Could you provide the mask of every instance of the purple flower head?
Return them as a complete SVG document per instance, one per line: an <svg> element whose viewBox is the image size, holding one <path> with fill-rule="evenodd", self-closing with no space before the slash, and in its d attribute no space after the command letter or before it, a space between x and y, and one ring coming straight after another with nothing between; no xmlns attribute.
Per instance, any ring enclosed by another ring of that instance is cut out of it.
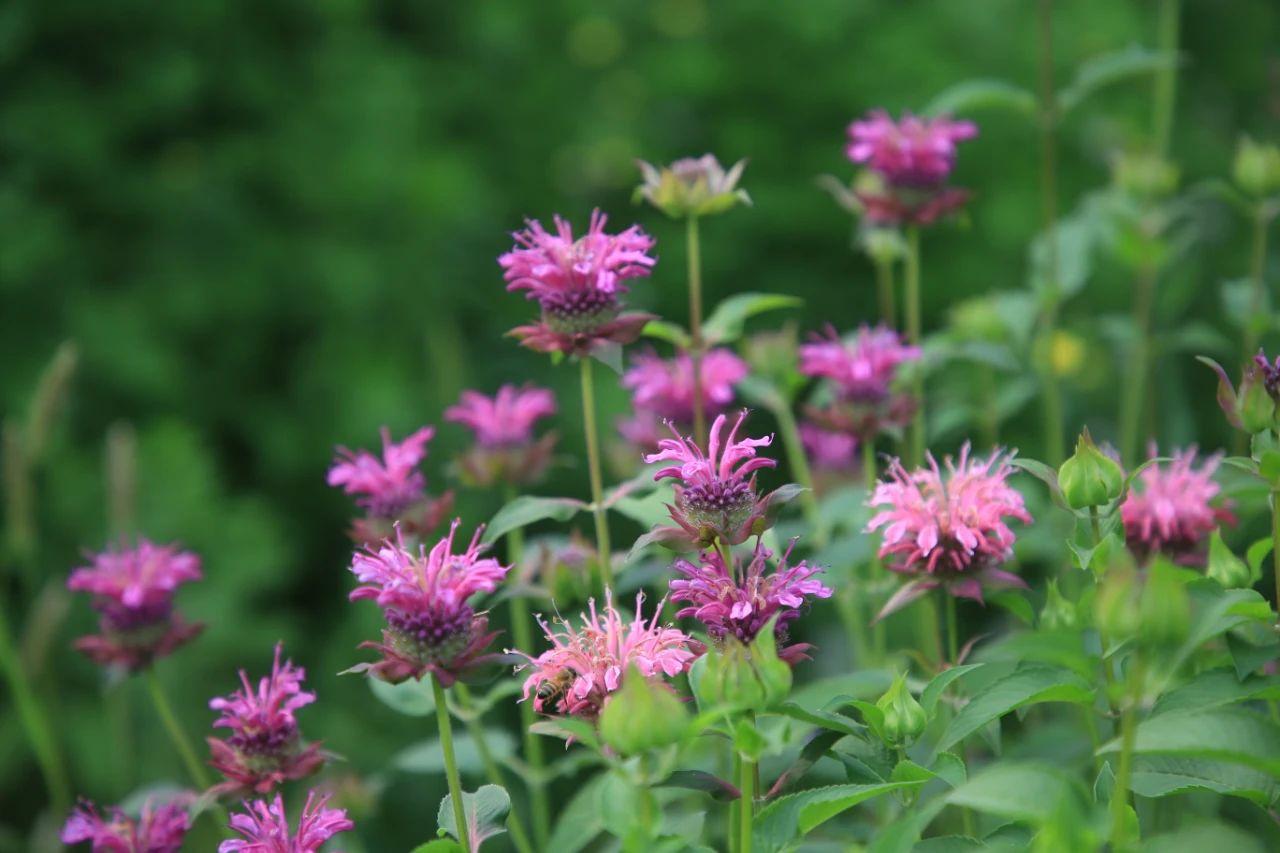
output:
<svg viewBox="0 0 1280 853"><path fill-rule="evenodd" d="M89 842L92 853L178 853L191 826L188 808L192 798L188 795L180 795L165 803L156 806L150 799L143 806L137 819L130 817L117 807L112 807L106 816L101 815L93 803L83 800L76 806L63 828L60 838L63 843L70 845Z"/></svg>
<svg viewBox="0 0 1280 853"><path fill-rule="evenodd" d="M718 549L703 552L696 563L679 558L672 567L684 577L670 581L671 601L688 602L688 606L677 612L677 618L692 617L702 622L711 638L718 642L731 635L744 644L750 643L767 623L776 616L775 628L779 642L779 656L793 664L805 656L808 646L804 644L786 646L787 626L798 617L808 597L829 598L833 591L813 577L824 570L802 561L789 566L790 547L772 573L768 572L768 561L772 554L758 541L750 559L744 566L735 556L733 568L727 567Z"/></svg>
<svg viewBox="0 0 1280 853"><path fill-rule="evenodd" d="M244 837L220 842L217 853L316 853L333 835L354 829L354 823L348 818L345 810L325 808L330 797L310 791L299 819L296 833L291 829L281 795L277 794L272 802L248 801L244 804L245 811L233 814L230 819L230 828Z"/></svg>
<svg viewBox="0 0 1280 853"><path fill-rule="evenodd" d="M690 637L676 628L659 624L663 603L658 604L651 619L645 620L642 615L643 594L637 594L635 617L628 623L613 606L610 592L606 590L604 612L597 611L594 599L589 601L587 613L582 614L577 629L567 620L558 620L554 627L539 617L539 622L552 646L535 658L521 651L528 661L516 667L516 671L530 670L523 686L523 702L533 697L534 707L539 713L569 715L592 719L598 715L608 695L619 688L623 676L632 664L646 678L672 677L687 671L697 656Z"/></svg>
<svg viewBox="0 0 1280 853"><path fill-rule="evenodd" d="M889 569L915 577L889 600L880 615L884 616L940 585L953 595L983 601L983 585L1026 585L1018 576L998 569L1011 555L1016 537L1005 520L1011 518L1027 523L1032 521L1020 494L1005 482L1013 470L1002 450L995 450L988 459L970 458L967 442L956 461L946 457L946 476L931 454L928 467L908 472L897 458L890 463L887 479L878 482L868 505L883 508L867 523L867 532L883 529L883 540L878 553Z"/></svg>
<svg viewBox="0 0 1280 853"><path fill-rule="evenodd" d="M521 388L504 384L492 398L475 391L464 391L458 403L445 411L444 419L465 425L475 434L476 444L460 459L460 468L466 480L474 485L487 487L499 482L526 484L536 481L549 464L556 437L551 433L536 441L533 434L534 424L540 419L554 414L557 409L554 397L549 389L527 385Z"/></svg>
<svg viewBox="0 0 1280 853"><path fill-rule="evenodd" d="M523 291L541 306L542 319L539 324L520 327L512 331L525 345L539 351L586 352L599 339L625 343L635 340L649 315L622 315L620 296L627 292L626 280L649 275L656 260L649 254L655 241L635 225L616 235L605 233L606 216L598 210L593 211L587 233L575 240L570 223L556 215L554 233L548 232L537 220L529 221L525 229L514 234L516 246L498 258L509 291Z"/></svg>
<svg viewBox="0 0 1280 853"><path fill-rule="evenodd" d="M177 546L160 546L141 538L134 548L120 547L91 555L92 565L76 569L68 579L67 589L91 593L93 606L99 613L100 634L77 639L76 647L99 664L122 666L131 671L137 670L168 654L200 633L202 625L188 623L174 610L173 601L177 588L184 583L201 579L200 560L195 554L178 550Z"/></svg>
<svg viewBox="0 0 1280 853"><path fill-rule="evenodd" d="M849 142L846 152L851 161L867 165L893 185L911 187L930 187L943 182L950 176L955 164L957 143L977 136L977 128L972 122L952 120L946 117L922 118L906 113L896 123L885 110L873 110L866 118L852 122L848 129Z"/></svg>
<svg viewBox="0 0 1280 853"><path fill-rule="evenodd" d="M209 707L221 713L212 725L230 729L232 734L224 740L208 738L213 766L225 775L228 781L219 789L266 794L284 781L302 778L316 771L324 762L318 743L303 744L295 714L297 710L315 701L315 694L302 690L305 671L288 661L281 665L282 644L277 644L271 674L260 679L255 689L244 670L240 671L241 688L230 695L210 700Z"/></svg>
<svg viewBox="0 0 1280 853"><path fill-rule="evenodd" d="M692 356L683 352L671 359L663 359L649 351L635 356L631 366L622 377L622 385L632 391L632 403L635 410L654 412L658 417L682 424L693 422L696 399ZM700 360L700 388L704 405L709 412L720 412L733 401L735 384L745 378L749 371L747 364L728 348L712 348Z"/></svg>
<svg viewBox="0 0 1280 853"><path fill-rule="evenodd" d="M675 437L659 441L659 452L643 456L646 463L665 461L679 463L659 469L654 476L655 480L670 478L680 482L675 487L675 504L669 507L672 518L694 542L705 545L717 538L728 544L738 544L753 534L762 532L770 497L760 498L757 491L754 472L762 468L777 466L774 459L756 456L757 448L770 446L773 437L736 439L737 433L747 413L744 409L727 436L721 439L726 420L725 414L718 415L710 428L708 449L706 453L690 438L682 437L672 428Z"/></svg>
<svg viewBox="0 0 1280 853"><path fill-rule="evenodd" d="M362 585L349 594L352 601L372 599L381 607L389 627L383 631L383 642L361 644L382 652L384 660L359 667L384 680L397 682L433 673L447 685L453 682L462 670L483 662L481 653L496 634L488 632L487 614L476 613L469 601L474 594L492 592L502 581L510 569L493 558L483 557L480 537L484 528L477 529L467 549L461 554L453 553L454 538L461 520L453 520L449 534L428 551L420 545L416 554L406 548L402 538L355 554L351 569Z"/></svg>
<svg viewBox="0 0 1280 853"><path fill-rule="evenodd" d="M399 443L393 442L388 429L383 426L381 433L383 448L381 459L366 450L352 451L344 447L338 447L336 460L328 473L328 485L342 487L345 493L355 495L357 504L377 517L394 518L407 508L423 499L425 495L426 479L417 468L427 454L426 446L436 431L430 426L420 429Z"/></svg>
<svg viewBox="0 0 1280 853"><path fill-rule="evenodd" d="M1204 546L1210 533L1223 522L1234 522L1234 517L1228 509L1211 505L1221 490L1212 478L1222 459L1222 453L1212 454L1196 469L1197 452L1194 446L1174 453L1172 460L1166 468L1153 464L1138 474L1143 488L1131 490L1120 507L1127 546L1142 560L1159 553L1186 564L1203 565L1205 559Z"/></svg>
<svg viewBox="0 0 1280 853"><path fill-rule="evenodd" d="M858 440L855 436L846 432L831 430L813 421L804 421L799 426L799 434L809 461L816 470L826 472L847 472L856 468Z"/></svg>
<svg viewBox="0 0 1280 853"><path fill-rule="evenodd" d="M862 403L878 403L888 398L901 364L920 360L920 347L903 344L897 332L881 326L872 328L864 324L851 339L841 339L832 326L827 326L824 334L814 334L810 342L799 346L800 368L802 374L831 380L843 400Z"/></svg>

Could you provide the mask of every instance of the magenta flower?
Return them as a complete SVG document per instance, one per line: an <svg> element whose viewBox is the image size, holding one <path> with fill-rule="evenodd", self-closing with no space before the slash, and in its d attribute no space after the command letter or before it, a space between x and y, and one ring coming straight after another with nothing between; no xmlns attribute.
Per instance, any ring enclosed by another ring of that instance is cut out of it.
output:
<svg viewBox="0 0 1280 853"><path fill-rule="evenodd" d="M934 588L943 587L952 595L982 601L984 585L1026 585L1019 577L999 568L1011 555L1016 537L1006 522L1007 517L1027 523L1032 521L1020 494L1005 482L1014 469L999 449L986 459L971 459L967 442L955 462L947 456L945 477L931 454L928 467L908 473L896 458L887 470L888 478L878 483L868 504L884 508L867 522L868 533L883 528L883 540L878 553L890 570L915 576L887 602L879 617L895 611Z"/></svg>
<svg viewBox="0 0 1280 853"><path fill-rule="evenodd" d="M368 671L374 676L394 683L432 673L447 686L453 683L462 671L487 661L481 654L497 633L489 633L486 613L476 613L469 600L476 594L494 591L511 568L483 555L480 540L483 528L477 529L467 549L462 554L453 554L454 538L461 520L454 519L449 534L428 551L420 545L416 554L406 549L403 539L388 541L376 549L369 547L354 556L351 570L362 584L348 596L353 601L372 598L381 607L388 625L381 643L365 642L361 647L382 651L383 660L355 667L353 671Z"/></svg>
<svg viewBox="0 0 1280 853"><path fill-rule="evenodd" d="M357 542L367 544L379 542L391 534L393 523L398 522L408 533L425 534L436 528L452 507L452 495L447 493L437 499L427 496L425 475L418 469L427 454L426 444L434 437L435 428L428 426L418 430L400 442L393 442L386 426L381 429L383 448L381 458L366 450L353 451L343 447L338 448L334 463L328 472L327 481L330 486L341 487L346 494L355 495L357 504L368 512L368 516L353 523L352 536Z"/></svg>
<svg viewBox="0 0 1280 853"><path fill-rule="evenodd" d="M811 421L804 421L799 426L799 434L810 464L818 471L829 472L848 472L856 467L857 459L858 439L853 435L846 432L831 430Z"/></svg>
<svg viewBox="0 0 1280 853"><path fill-rule="evenodd" d="M288 820L281 795L277 793L271 804L264 801L246 801L244 812L232 814L229 826L244 838L224 840L219 844L218 853L316 853L333 835L354 829L354 823L348 818L345 810L325 808L330 797L310 791L298 822L297 832L293 832Z"/></svg>
<svg viewBox="0 0 1280 853"><path fill-rule="evenodd" d="M745 644L751 642L770 619L776 617L775 628L781 658L793 664L807 655L808 644L787 645L787 628L799 615L807 597L829 598L833 591L813 577L824 571L803 561L789 566L790 547L772 572L768 573L768 561L772 555L758 540L752 556L744 567L735 556L733 568L727 567L718 548L701 553L697 563L682 559L675 561L673 568L685 577L670 580L671 601L690 603L676 614L677 618L694 617L704 624L710 637L717 642L731 636Z"/></svg>
<svg viewBox="0 0 1280 853"><path fill-rule="evenodd" d="M522 388L504 384L492 398L475 391L464 391L458 403L445 410L444 419L467 426L475 435L476 443L461 460L460 465L463 474L472 483L479 486L488 486L498 482L526 484L536 481L545 470L549 462L556 438L552 433L535 440L533 433L534 424L540 419L555 414L557 407L554 397L549 389L527 385Z"/></svg>
<svg viewBox="0 0 1280 853"><path fill-rule="evenodd" d="M526 291L527 297L540 303L542 317L540 323L519 327L511 332L527 347L544 352L585 353L601 340L625 344L635 340L651 314L623 314L620 297L627 292L626 280L649 275L656 259L649 255L655 241L635 225L616 235L605 233L606 216L596 209L592 214L587 234L575 240L569 223L556 215L554 234L546 231L538 221L529 221L525 230L513 234L517 245L498 259L509 291Z"/></svg>
<svg viewBox="0 0 1280 853"><path fill-rule="evenodd" d="M571 715L593 720L599 713L608 694L617 690L626 671L633 664L643 676L650 678L671 677L687 671L697 656L690 637L676 628L658 624L663 605L660 601L650 621L642 617L643 594L637 594L635 617L627 623L613 606L610 592L606 590L604 613L597 611L594 599L589 601L587 613L580 615L581 627L576 628L566 620L559 620L554 628L539 617L539 621L552 647L535 658L522 651L513 652L527 658L529 662L517 666L516 671L531 670L523 685L523 702L533 696L534 707L539 713Z"/></svg>
<svg viewBox="0 0 1280 853"><path fill-rule="evenodd" d="M754 472L778 464L772 458L756 456L757 448L770 446L773 437L736 439L737 433L747 413L744 409L722 444L721 437L726 420L725 415L719 415L712 424L706 453L691 439L672 431L675 437L661 440L658 453L644 455L645 463L664 461L679 463L657 470L654 480L670 478L680 481L675 487L675 503L667 507L678 528L661 528L650 535L667 533L658 537L669 544L683 543L704 547L718 539L727 544L737 544L767 528L774 504L786 500L790 495L779 490L763 497L758 496Z"/></svg>
<svg viewBox="0 0 1280 853"><path fill-rule="evenodd" d="M920 347L903 344L897 332L882 326L871 328L864 324L851 339L842 340L832 326L827 326L823 335L814 334L810 342L799 346L800 372L805 375L830 379L843 399L856 402L877 403L888 397L897 378L899 365L920 360L922 353Z"/></svg>
<svg viewBox="0 0 1280 853"><path fill-rule="evenodd" d="M1127 546L1142 560L1160 552L1181 563L1203 565L1205 557L1204 548L1208 535L1222 522L1234 522L1234 517L1227 508L1211 505L1221 490L1212 478L1222 459L1221 452L1209 456L1198 470L1194 467L1197 457L1196 447L1176 452L1166 469L1153 464L1138 474L1143 489L1130 491L1120 507Z"/></svg>
<svg viewBox="0 0 1280 853"><path fill-rule="evenodd" d="M111 549L91 556L92 565L75 569L68 580L67 589L91 593L93 606L99 613L100 634L79 638L75 646L98 664L119 666L135 671L170 653L199 634L204 626L186 622L174 608L173 601L177 588L185 583L201 579L200 560L195 554L178 550L177 546L159 546L141 538L135 548Z"/></svg>
<svg viewBox="0 0 1280 853"><path fill-rule="evenodd" d="M192 799L189 795L181 795L155 807L150 799L143 806L137 819L128 816L119 807L112 807L104 818L91 802L83 800L76 806L63 828L60 838L64 844L90 843L92 853L179 853L191 824L188 808Z"/></svg>
<svg viewBox="0 0 1280 853"><path fill-rule="evenodd" d="M305 671L288 661L281 665L282 644L277 644L271 674L260 679L255 690L244 670L240 671L241 688L227 697L219 697L209 701L210 708L221 713L212 725L231 729L231 735L225 740L208 738L213 766L227 777L227 782L217 787L222 791L267 793L284 781L303 778L316 771L325 762L318 743L303 744L295 714L297 710L315 701L315 694L302 690Z"/></svg>
<svg viewBox="0 0 1280 853"><path fill-rule="evenodd" d="M671 359L662 359L651 350L634 357L632 365L622 376L622 385L631 390L633 407L638 411L654 412L658 417L682 424L693 422L696 401L692 356L683 352ZM700 360L700 383L703 401L707 411L718 413L733 401L735 384L745 378L749 371L747 364L728 348L712 348Z"/></svg>

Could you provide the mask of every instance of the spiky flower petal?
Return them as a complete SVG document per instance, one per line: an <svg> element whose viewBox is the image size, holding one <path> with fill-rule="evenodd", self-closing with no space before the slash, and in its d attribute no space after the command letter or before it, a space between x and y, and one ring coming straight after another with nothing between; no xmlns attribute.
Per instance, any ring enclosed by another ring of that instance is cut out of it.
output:
<svg viewBox="0 0 1280 853"><path fill-rule="evenodd" d="M290 826L281 795L277 794L270 803L261 800L246 801L243 812L232 814L229 827L244 838L223 840L220 844L217 853L316 853L333 835L354 829L354 823L348 818L345 810L326 808L329 797L310 791L308 795L295 831Z"/></svg>
<svg viewBox="0 0 1280 853"><path fill-rule="evenodd" d="M1197 452L1194 446L1174 453L1171 461L1165 468L1153 463L1138 475L1141 486L1130 491L1120 509L1127 545L1143 560L1158 552L1187 564L1203 564L1208 537L1221 522L1234 520L1228 509L1212 504L1221 491L1213 476L1222 459L1221 452L1207 457L1199 468L1195 467Z"/></svg>

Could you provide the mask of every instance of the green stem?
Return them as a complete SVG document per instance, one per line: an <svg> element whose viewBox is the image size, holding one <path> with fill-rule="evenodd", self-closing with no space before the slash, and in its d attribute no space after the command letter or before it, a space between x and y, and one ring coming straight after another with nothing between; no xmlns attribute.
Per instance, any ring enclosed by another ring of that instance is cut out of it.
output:
<svg viewBox="0 0 1280 853"><path fill-rule="evenodd" d="M1143 663L1138 653L1135 653L1132 668L1129 674L1127 695L1121 717L1121 748L1116 776L1116 785L1111 802L1111 850L1125 850L1128 842L1128 821L1127 816L1133 755L1136 738L1137 716L1138 705L1143 687L1144 674Z"/></svg>
<svg viewBox="0 0 1280 853"><path fill-rule="evenodd" d="M3 670L17 713L30 744L49 794L51 808L58 817L65 815L70 807L71 790L50 719L43 709L31 686L13 637L5 603L0 600L0 666Z"/></svg>
<svg viewBox="0 0 1280 853"><path fill-rule="evenodd" d="M980 419L984 442L988 448L995 448L999 441L999 414L997 404L997 378L994 370L989 365L982 365L981 370L981 379L983 386L983 411Z"/></svg>
<svg viewBox="0 0 1280 853"><path fill-rule="evenodd" d="M468 733L476 747L487 777L490 783L505 788L506 780L488 744L483 725L477 717L469 716L465 723ZM513 805L508 816L507 824L514 845L520 853L532 853L533 849L523 822ZM468 688L459 681L453 688L460 707L465 711L471 710L471 698Z"/></svg>
<svg viewBox="0 0 1280 853"><path fill-rule="evenodd" d="M751 853L752 847L752 825L754 814L754 787L756 766L754 762L743 760L741 764L740 784L741 796L741 807L739 813L739 850L743 853Z"/></svg>
<svg viewBox="0 0 1280 853"><path fill-rule="evenodd" d="M598 558L603 590L608 591L612 586L611 550L606 510L603 504L603 490L598 431L597 433L592 366L592 359L583 355L580 359L584 433L586 439Z"/></svg>
<svg viewBox="0 0 1280 853"><path fill-rule="evenodd" d="M694 434L698 442L706 438L706 409L702 391L701 363L705 347L702 331L702 289L698 216L690 215L686 220L689 306L694 399Z"/></svg>
<svg viewBox="0 0 1280 853"><path fill-rule="evenodd" d="M920 234L918 226L910 226L907 231L907 249L905 261L905 304L906 334L909 343L916 346L920 345L921 333L920 250ZM923 464L925 443L925 409L923 364L918 364L914 372L913 386L916 408L912 423L908 457L910 468L916 468Z"/></svg>
<svg viewBox="0 0 1280 853"><path fill-rule="evenodd" d="M1122 460L1127 464L1135 464L1139 450L1143 405L1146 394L1150 351L1151 319L1156 272L1153 268L1147 267L1139 271L1135 284L1133 319L1135 334L1134 350L1130 362L1124 397L1121 404L1121 446Z"/></svg>
<svg viewBox="0 0 1280 853"><path fill-rule="evenodd" d="M1273 489L1271 493L1272 517L1272 548L1274 581L1276 594L1277 626L1277 631L1280 631L1280 547L1276 547L1280 540L1280 490Z"/></svg>
<svg viewBox="0 0 1280 853"><path fill-rule="evenodd" d="M1094 546L1096 547L1101 544L1102 536L1100 526L1098 506L1090 506L1090 520Z"/></svg>
<svg viewBox="0 0 1280 853"><path fill-rule="evenodd" d="M1266 286L1264 277L1267 245L1268 218L1263 204L1259 203L1255 209L1253 225L1251 249L1250 277L1252 286L1250 314L1245 323L1242 362L1247 363L1253 356L1258 345L1259 323L1265 320Z"/></svg>
<svg viewBox="0 0 1280 853"><path fill-rule="evenodd" d="M727 832L727 848L730 852L739 850L739 815L742 809L742 797L729 801ZM736 748L730 744L730 750L732 754L732 779L741 780L743 762Z"/></svg>
<svg viewBox="0 0 1280 853"><path fill-rule="evenodd" d="M157 713L184 765L189 775L198 788L203 791L210 787L209 777L204 767L200 762L189 738L177 717L161 685L154 666L146 670L145 677L151 698Z"/></svg>
<svg viewBox="0 0 1280 853"><path fill-rule="evenodd" d="M887 260L876 260L874 264L876 273L877 288L882 321L890 329L896 328L896 313L892 262Z"/></svg>
<svg viewBox="0 0 1280 853"><path fill-rule="evenodd" d="M433 676L428 676L432 683L439 734L444 759L447 780L457 832L457 839L464 852L471 849L468 837L468 826L454 749L451 724L444 688L439 679Z"/></svg>
<svg viewBox="0 0 1280 853"><path fill-rule="evenodd" d="M872 661L878 663L883 659L886 649L886 629L884 620L875 620L876 611L878 602L869 593L869 588L864 595L864 599L867 603L866 613L869 621L874 620L872 628ZM875 490L878 480L878 470L874 439L865 438L862 445L862 459L864 479L868 502ZM878 553L878 540L873 536L871 547L871 555L867 565L868 583L880 580L882 568Z"/></svg>
<svg viewBox="0 0 1280 853"><path fill-rule="evenodd" d="M1152 126L1154 149L1161 158L1167 157L1170 145L1176 101L1177 68L1175 63L1170 63L1156 71L1153 89ZM1157 33L1158 48L1162 53L1173 54L1177 52L1179 44L1179 21L1180 13L1178 0L1160 0L1158 12Z"/></svg>
<svg viewBox="0 0 1280 853"><path fill-rule="evenodd" d="M790 468L799 483L806 490L800 495L801 506L808 526L814 536L814 546L819 549L826 544L827 532L821 520L812 474L794 415L784 400L772 408L780 432Z"/></svg>
<svg viewBox="0 0 1280 853"><path fill-rule="evenodd" d="M955 597L944 592L943 596L945 600L945 615L947 632L948 652L948 659L952 666L958 665L958 623L956 601Z"/></svg>

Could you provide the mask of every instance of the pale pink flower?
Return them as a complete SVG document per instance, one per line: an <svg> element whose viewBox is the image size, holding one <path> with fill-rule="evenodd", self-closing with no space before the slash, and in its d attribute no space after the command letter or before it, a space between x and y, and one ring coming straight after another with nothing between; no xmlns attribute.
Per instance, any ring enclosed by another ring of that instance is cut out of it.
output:
<svg viewBox="0 0 1280 853"><path fill-rule="evenodd" d="M498 482L525 485L536 481L545 471L550 461L556 438L552 433L535 440L532 429L539 419L553 415L557 409L553 393L548 389L527 385L521 388L508 384L501 387L493 397L469 390L462 392L459 402L445 411L444 419L462 424L472 430L477 442L458 461L461 472L470 484L486 487Z"/></svg>
<svg viewBox="0 0 1280 853"><path fill-rule="evenodd" d="M888 397L897 378L900 365L919 360L922 354L919 347L903 343L898 333L882 326L870 327L864 324L849 339L842 339L829 324L823 335L814 334L810 342L799 346L800 372L805 375L830 379L842 399L855 402L879 402Z"/></svg>
<svg viewBox="0 0 1280 853"><path fill-rule="evenodd" d="M1005 482L1014 470L1001 450L994 451L988 459L972 459L966 442L957 461L947 456L945 476L931 454L928 467L908 473L897 458L890 463L886 478L877 484L868 505L883 508L867 523L867 532L883 529L883 540L878 553L889 569L915 577L888 601L880 616L886 615L940 585L956 596L982 601L984 585L1026 585L1018 576L998 568L1011 557L1016 538L1005 519L1032 522L1020 494Z"/></svg>
<svg viewBox="0 0 1280 853"><path fill-rule="evenodd" d="M193 797L183 794L157 806L149 799L143 806L137 819L127 815L118 807L110 808L106 816L101 815L93 803L83 800L74 808L61 833L61 842L71 845L89 842L92 853L179 853L192 823L187 810Z"/></svg>
<svg viewBox="0 0 1280 853"><path fill-rule="evenodd" d="M79 638L75 646L96 662L105 665L119 665L131 670L137 670L168 654L200 633L202 625L188 623L174 610L173 601L177 587L202 578L199 557L174 546L161 546L141 538L134 548L120 547L91 555L92 565L76 569L67 581L68 590L91 593L93 606L99 613L100 634Z"/></svg>
<svg viewBox="0 0 1280 853"><path fill-rule="evenodd" d="M480 539L484 527L477 529L467 549L459 554L453 553L454 538L461 520L453 521L449 534L428 551L420 544L416 554L407 549L403 540L387 541L377 548L370 547L354 555L351 570L362 584L348 596L353 601L372 599L382 608L388 627L383 632L383 643L364 643L361 648L372 648L384 653L381 661L354 668L394 683L432 673L448 686L462 670L482 662L481 653L496 634L488 632L487 615L474 610L470 600L475 595L494 591L511 569L492 557L484 557Z"/></svg>
<svg viewBox="0 0 1280 853"><path fill-rule="evenodd" d="M692 638L676 628L659 624L663 603L658 603L652 618L646 621L642 615L643 594L637 594L635 617L627 623L614 607L610 591L606 590L604 611L598 612L594 599L589 601L587 613L580 616L581 626L576 628L568 621L559 619L554 627L539 617L539 622L552 646L535 658L522 651L514 652L527 658L528 662L517 666L515 671L530 670L523 686L523 702L533 697L534 707L539 713L570 715L591 719L597 716L607 696L618 688L627 669L633 664L642 676L650 678L672 677L688 670L697 655L691 646Z"/></svg>
<svg viewBox="0 0 1280 853"><path fill-rule="evenodd" d="M1154 464L1140 472L1141 490L1132 489L1120 507L1127 546L1142 559L1160 552L1182 563L1203 564L1205 554L1203 547L1210 533L1224 521L1234 521L1229 509L1211 504L1221 491L1213 477L1222 459L1221 452L1209 456L1197 470L1194 466L1198 458L1195 446L1175 452L1166 469Z"/></svg>
<svg viewBox="0 0 1280 853"><path fill-rule="evenodd" d="M240 670L241 688L226 697L217 697L209 702L209 708L221 713L212 726L229 728L232 732L226 740L208 738L212 765L227 777L227 783L218 787L223 790L248 791L264 794L285 781L302 778L316 771L325 762L318 743L303 744L294 712L315 701L315 694L301 689L306 672L289 661L281 664L282 645L277 643L271 674L260 679L255 689L244 670Z"/></svg>
<svg viewBox="0 0 1280 853"><path fill-rule="evenodd" d="M679 558L672 567L683 576L670 581L671 600L690 604L676 613L677 618L692 617L702 622L713 641L732 636L743 643L750 643L772 618L776 617L775 629L779 643L779 656L792 663L804 657L809 647L805 644L786 645L788 625L799 616L807 598L830 598L832 590L813 577L824 570L803 561L789 565L790 547L771 573L767 570L772 553L758 541L750 559L744 561L733 555L733 568L727 567L719 550L711 549L700 554L696 563Z"/></svg>
<svg viewBox="0 0 1280 853"><path fill-rule="evenodd" d="M333 835L354 829L354 823L348 818L345 810L325 808L330 797L310 791L299 819L296 833L290 826L281 795L277 794L272 802L259 801L245 801L245 811L233 814L230 819L230 828L241 835L243 839L227 839L219 844L218 853L316 853Z"/></svg>
<svg viewBox="0 0 1280 853"><path fill-rule="evenodd" d="M651 350L634 357L631 367L623 374L622 385L632 391L632 405L638 411L651 411L661 418L684 424L693 422L696 401L692 355L682 352L671 359L662 359ZM700 388L705 409L713 413L720 412L733 401L735 384L747 376L749 369L744 361L727 348L713 348L704 354L700 362Z"/></svg>
<svg viewBox="0 0 1280 853"><path fill-rule="evenodd" d="M852 122L847 129L850 141L845 153L854 163L864 163L894 185L917 187L937 185L949 177L955 165L957 143L977 136L977 127L972 122L952 120L946 117L922 118L907 112L896 123L885 110L873 110L866 118Z"/></svg>
<svg viewBox="0 0 1280 853"><path fill-rule="evenodd" d="M393 442L386 426L381 429L383 448L381 459L366 450L352 451L344 447L338 447L336 460L328 473L328 485L342 487L345 493L355 495L357 504L379 517L391 518L425 497L426 480L418 467L427 454L426 445L434 437L435 429L429 426L418 430L399 443Z"/></svg>

